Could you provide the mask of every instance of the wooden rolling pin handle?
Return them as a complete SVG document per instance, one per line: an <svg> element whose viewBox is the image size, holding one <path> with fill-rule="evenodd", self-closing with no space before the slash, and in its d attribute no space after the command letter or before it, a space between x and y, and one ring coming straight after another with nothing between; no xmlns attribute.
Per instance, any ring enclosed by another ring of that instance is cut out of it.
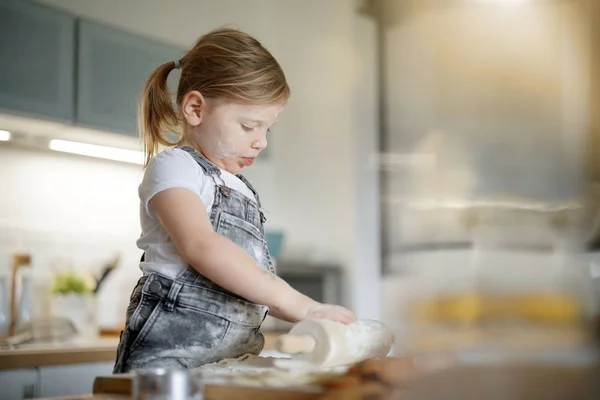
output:
<svg viewBox="0 0 600 400"><path fill-rule="evenodd" d="M286 354L290 354L309 353L315 350L316 345L316 341L312 336L308 335L302 335L284 334L278 338L277 343L277 347L278 351Z"/></svg>

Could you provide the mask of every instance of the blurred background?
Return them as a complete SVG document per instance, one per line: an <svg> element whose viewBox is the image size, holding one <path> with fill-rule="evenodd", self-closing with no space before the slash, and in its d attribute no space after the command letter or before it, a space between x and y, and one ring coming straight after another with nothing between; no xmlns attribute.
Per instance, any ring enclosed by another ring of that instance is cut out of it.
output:
<svg viewBox="0 0 600 400"><path fill-rule="evenodd" d="M397 352L449 343L446 337L413 342L415 326L434 326L438 334L440 320L460 321L462 338L453 337L451 347L474 340L472 326L501 308L481 305L481 294L534 293L540 296L515 302L510 310L531 307L533 318L560 327L589 320L598 313L596 276L600 275L598 206L600 198L600 2L591 0L276 0L0 0L0 230L0 336L8 337L12 313L16 327L11 333L40 332L38 340L56 340L56 331L70 332L69 321L80 336L112 338L105 349L112 355L133 286L139 277L139 203L137 189L143 173L135 117L136 102L144 82L155 66L181 57L203 33L223 25L238 28L256 36L282 64L293 92L290 102L270 136L268 151L244 174L259 191L267 219L268 241L283 279L316 299L353 307L360 318L380 319L397 331ZM279 332L290 326L268 318L263 329ZM20 385L35 395L51 393L38 383ZM113 363L108 355L93 373L107 373ZM459 296L457 304L435 303L447 295ZM169 77L172 90L177 87L177 71ZM47 327L48 316L57 318Z"/></svg>

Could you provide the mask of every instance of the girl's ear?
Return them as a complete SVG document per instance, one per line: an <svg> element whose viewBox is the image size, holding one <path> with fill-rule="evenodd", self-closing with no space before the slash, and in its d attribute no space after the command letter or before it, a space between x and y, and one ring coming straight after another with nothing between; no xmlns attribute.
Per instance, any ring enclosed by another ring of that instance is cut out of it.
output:
<svg viewBox="0 0 600 400"><path fill-rule="evenodd" d="M202 119L206 106L206 100L200 92L196 91L190 91L184 96L181 107L182 111L183 117L189 125L193 126L197 126L201 123Z"/></svg>

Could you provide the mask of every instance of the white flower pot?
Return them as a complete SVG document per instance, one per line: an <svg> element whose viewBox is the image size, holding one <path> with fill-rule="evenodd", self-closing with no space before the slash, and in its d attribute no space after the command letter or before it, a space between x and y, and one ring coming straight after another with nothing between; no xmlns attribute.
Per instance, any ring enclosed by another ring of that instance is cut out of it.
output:
<svg viewBox="0 0 600 400"><path fill-rule="evenodd" d="M96 319L96 304L95 297L91 294L68 293L70 294L56 294L52 296L52 301L51 308L53 316L65 318L69 319L73 324L77 331L78 336L92 337L98 335L98 329Z"/></svg>

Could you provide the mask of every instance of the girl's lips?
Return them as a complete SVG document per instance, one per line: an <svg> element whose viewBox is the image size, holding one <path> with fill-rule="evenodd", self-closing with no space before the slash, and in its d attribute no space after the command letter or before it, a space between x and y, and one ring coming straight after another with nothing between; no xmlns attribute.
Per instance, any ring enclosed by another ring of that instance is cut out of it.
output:
<svg viewBox="0 0 600 400"><path fill-rule="evenodd" d="M254 158L252 157L242 157L241 159L243 164L246 166L249 166L253 164Z"/></svg>

